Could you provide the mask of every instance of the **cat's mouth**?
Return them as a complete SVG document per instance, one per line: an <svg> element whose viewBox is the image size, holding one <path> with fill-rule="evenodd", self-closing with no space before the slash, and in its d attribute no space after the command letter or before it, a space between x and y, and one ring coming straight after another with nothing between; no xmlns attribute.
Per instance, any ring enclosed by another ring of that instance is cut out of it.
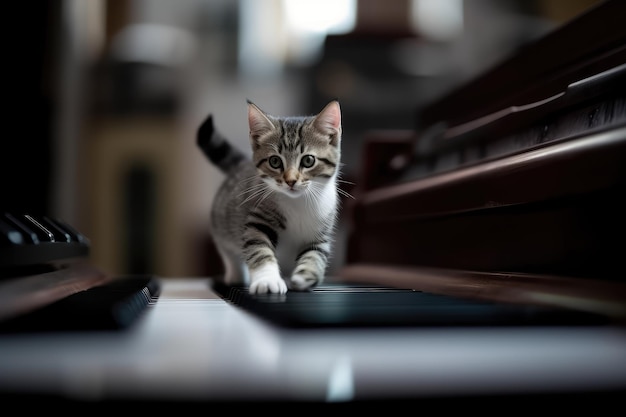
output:
<svg viewBox="0 0 626 417"><path fill-rule="evenodd" d="M284 193L291 197L297 197L303 194L304 190L303 188L293 186L295 187L287 187L283 188Z"/></svg>

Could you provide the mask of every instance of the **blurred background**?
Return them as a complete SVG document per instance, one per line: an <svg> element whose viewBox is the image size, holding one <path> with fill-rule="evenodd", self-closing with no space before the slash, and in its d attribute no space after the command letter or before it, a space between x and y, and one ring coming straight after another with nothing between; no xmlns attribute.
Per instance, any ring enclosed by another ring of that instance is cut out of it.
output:
<svg viewBox="0 0 626 417"><path fill-rule="evenodd" d="M346 192L357 182L364 134L373 129L416 129L420 108L594 5L592 0L76 0L47 0L35 2L5 2L4 56L5 128L1 149L1 205L5 211L53 215L73 225L91 240L93 262L110 274L148 273L171 277L202 276L219 272L208 231L208 218L213 195L223 177L196 148L196 129L210 112L218 128L244 150L248 151L246 99L275 115L316 114L330 99L339 98L343 114L343 177ZM345 225L343 221L330 274L343 263Z"/></svg>

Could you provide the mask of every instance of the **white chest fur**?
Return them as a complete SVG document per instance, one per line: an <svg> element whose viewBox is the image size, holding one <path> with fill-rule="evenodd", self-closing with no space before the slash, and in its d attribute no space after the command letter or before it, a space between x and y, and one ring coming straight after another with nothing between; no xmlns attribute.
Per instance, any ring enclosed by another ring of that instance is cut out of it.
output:
<svg viewBox="0 0 626 417"><path fill-rule="evenodd" d="M279 233L276 254L282 274L289 275L295 266L295 258L304 248L321 239L323 229L329 218L335 215L337 202L337 195L334 185L331 181L323 188L316 199L303 197L295 199L286 197L283 202L284 214L287 226L285 230Z"/></svg>

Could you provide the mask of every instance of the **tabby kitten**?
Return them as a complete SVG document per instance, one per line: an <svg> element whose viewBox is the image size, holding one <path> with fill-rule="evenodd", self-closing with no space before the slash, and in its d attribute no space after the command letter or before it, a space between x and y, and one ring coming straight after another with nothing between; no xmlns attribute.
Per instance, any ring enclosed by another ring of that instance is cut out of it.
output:
<svg viewBox="0 0 626 417"><path fill-rule="evenodd" d="M341 113L338 101L330 101L318 115L276 117L265 112L248 100L249 137L252 153L251 160L214 129L211 114L198 129L197 144L209 159L225 173L226 177L215 197L211 212L210 224L213 237L225 267L225 283L231 285L247 285L249 293L285 293L289 290L303 291L311 289L323 281L332 248L335 224L338 212L338 179L340 163Z"/></svg>

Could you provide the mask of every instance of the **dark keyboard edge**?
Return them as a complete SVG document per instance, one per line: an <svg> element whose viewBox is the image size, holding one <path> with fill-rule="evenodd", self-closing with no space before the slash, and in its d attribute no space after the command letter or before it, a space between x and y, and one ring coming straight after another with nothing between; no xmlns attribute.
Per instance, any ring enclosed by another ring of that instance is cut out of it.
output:
<svg viewBox="0 0 626 417"><path fill-rule="evenodd" d="M22 315L0 322L0 333L50 332L67 331L88 331L119 330L129 328L150 304L154 304L160 295L161 284L157 277L150 275L131 276L117 277L101 285L97 285L90 288L65 297L57 301Z"/></svg>
<svg viewBox="0 0 626 417"><path fill-rule="evenodd" d="M289 292L283 295L275 294L249 294L244 286L229 286L216 282L211 286L222 298L275 325L295 329L319 328L374 327L507 326L588 325L602 325L610 322L607 317L585 312L528 305L487 302L384 286L333 283L321 286L309 292Z"/></svg>

